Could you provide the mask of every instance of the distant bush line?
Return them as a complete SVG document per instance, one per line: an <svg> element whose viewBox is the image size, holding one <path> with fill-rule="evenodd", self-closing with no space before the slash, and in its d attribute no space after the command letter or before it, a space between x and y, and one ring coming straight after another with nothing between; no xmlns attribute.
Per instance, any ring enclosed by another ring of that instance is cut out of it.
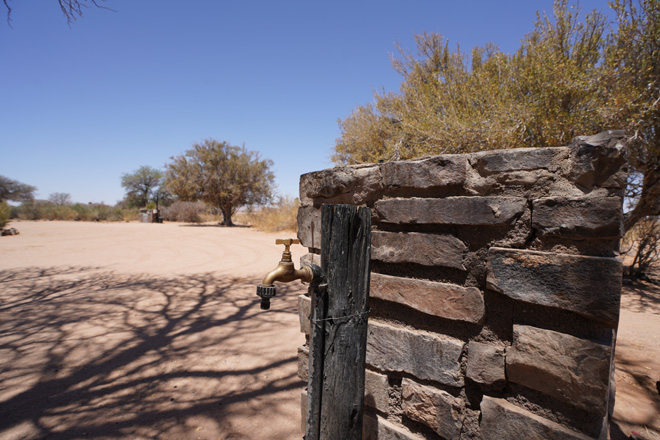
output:
<svg viewBox="0 0 660 440"><path fill-rule="evenodd" d="M55 220L78 221L134 221L138 219L139 209L101 204L74 204L60 205L46 201L27 201L18 206L11 206L10 219L27 220ZM275 204L266 207L250 208L236 213L236 224L255 227L260 230L272 232L286 230L297 231L297 212L299 204L298 199L283 197ZM170 205L161 209L161 216L164 221L192 223L221 222L221 216L201 202L191 202L175 201Z"/></svg>
<svg viewBox="0 0 660 440"><path fill-rule="evenodd" d="M58 220L81 221L124 221L137 220L138 216L139 210L135 208L127 208L115 207L103 204L85 204L59 205L48 202L40 201L29 201L17 206L11 207L11 218L22 220Z"/></svg>

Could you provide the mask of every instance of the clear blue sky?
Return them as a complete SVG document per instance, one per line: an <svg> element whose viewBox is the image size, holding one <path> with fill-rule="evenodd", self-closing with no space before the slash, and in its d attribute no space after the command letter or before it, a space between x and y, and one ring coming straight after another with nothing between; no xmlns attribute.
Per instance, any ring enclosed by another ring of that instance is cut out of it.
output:
<svg viewBox="0 0 660 440"><path fill-rule="evenodd" d="M273 160L279 194L297 196L299 175L333 166L329 158L339 132L337 120L346 117L357 106L372 101L374 91L397 91L401 80L391 67L390 56L396 53L395 43L414 50L413 36L424 31L439 32L466 50L492 41L511 54L525 34L532 30L536 10L551 12L552 0L478 1L403 0L333 1L107 0L104 4L117 12L90 7L69 27L55 0L9 0L13 8L11 27L6 23L4 6L0 3L0 174L38 187L37 198L45 199L53 192L71 193L73 201L115 203L125 195L120 184L121 175L145 165L159 168L195 143L210 138L241 144ZM607 10L606 0L580 1L583 11L595 8Z"/></svg>

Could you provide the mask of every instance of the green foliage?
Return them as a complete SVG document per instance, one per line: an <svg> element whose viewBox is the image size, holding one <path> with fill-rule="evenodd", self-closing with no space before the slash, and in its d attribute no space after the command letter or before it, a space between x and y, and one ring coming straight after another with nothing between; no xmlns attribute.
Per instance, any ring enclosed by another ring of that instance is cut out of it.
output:
<svg viewBox="0 0 660 440"><path fill-rule="evenodd" d="M451 50L448 41L438 34L426 33L416 36L417 54L413 55L400 49L401 57L394 61L394 66L404 79L399 94L376 95L375 108L371 106L360 107L344 121L340 121L341 137L336 143L334 160L339 163L357 163L367 161L410 158L431 154L465 152L489 149L557 145L570 141L574 136L602 130L605 122L598 114L607 103L597 79L601 74L606 25L605 17L596 12L589 13L583 22L578 21L578 13L563 0L555 2L553 23L547 16L538 15L534 30L526 36L517 52L512 55L504 54L494 45L473 48L470 57L458 48Z"/></svg>
<svg viewBox="0 0 660 440"><path fill-rule="evenodd" d="M46 220L76 220L76 213L68 206L53 204L45 204L38 207L39 218Z"/></svg>
<svg viewBox="0 0 660 440"><path fill-rule="evenodd" d="M533 32L526 35L515 54L505 54L493 45L474 48L469 56L458 48L450 50L448 41L438 34L426 33L416 36L417 51L415 55L400 49L400 57L394 61L394 68L404 77L399 93L377 94L373 105L361 106L339 123L341 135L336 142L333 159L338 165L404 159L434 154L468 152L489 149L566 145L577 135L593 134L607 129L624 128L628 134L635 171L644 176L638 191L639 201L634 211L626 219L627 230L641 217L660 214L660 132L660 18L660 0L614 0L611 5L617 15L617 28L612 28L601 13L594 11L581 18L580 9L564 0L555 0L552 19L538 13Z"/></svg>
<svg viewBox="0 0 660 440"><path fill-rule="evenodd" d="M34 193L37 188L8 178L4 176L0 176L0 201L6 200L17 201L26 201L34 198Z"/></svg>
<svg viewBox="0 0 660 440"><path fill-rule="evenodd" d="M245 146L239 147L231 145L224 141L220 142L208 138L201 144L194 144L192 149L188 150L182 155L171 158L172 162L167 165L166 185L169 191L184 201L202 201L212 207L219 209L223 215L223 225L233 226L232 216L237 208L247 205L267 203L271 198L274 176L271 170L272 161L266 159L262 160L258 152L247 150Z"/></svg>
<svg viewBox="0 0 660 440"><path fill-rule="evenodd" d="M10 217L11 213L11 209L8 204L4 201L0 201L0 230L4 228L9 222Z"/></svg>
<svg viewBox="0 0 660 440"><path fill-rule="evenodd" d="M46 202L31 200L27 200L15 209L15 217L21 220L39 220L43 218L43 213L41 208L40 210L40 205L42 205Z"/></svg>
<svg viewBox="0 0 660 440"><path fill-rule="evenodd" d="M164 175L162 171L148 166L142 166L132 173L123 174L121 180L121 186L125 189L127 205L131 207L142 208L157 197L161 198L164 196L162 187Z"/></svg>
<svg viewBox="0 0 660 440"><path fill-rule="evenodd" d="M630 158L633 171L643 176L640 186L633 185L632 189L637 192L638 198L634 209L626 216L624 223L626 230L630 230L636 223L647 217L660 215L660 134L660 62L660 0L641 0L637 2L630 0L615 0L610 3L617 15L618 29L611 37L607 52L607 64L613 68L602 80L612 90L610 106L617 120L623 121L623 125L631 136L629 142Z"/></svg>

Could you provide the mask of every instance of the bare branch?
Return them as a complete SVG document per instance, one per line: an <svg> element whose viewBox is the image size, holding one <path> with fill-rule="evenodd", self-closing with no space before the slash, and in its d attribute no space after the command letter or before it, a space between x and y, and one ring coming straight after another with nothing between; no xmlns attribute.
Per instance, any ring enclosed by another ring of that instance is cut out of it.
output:
<svg viewBox="0 0 660 440"><path fill-rule="evenodd" d="M91 4L97 8L104 9L114 12L116 11L99 3L99 2L104 2L107 0L58 0L58 3L63 14L66 18L69 25L78 19L83 16L83 8L89 7L87 3ZM7 21L9 26L11 27L11 19L12 9L8 2L11 0L2 0L7 10Z"/></svg>
<svg viewBox="0 0 660 440"><path fill-rule="evenodd" d="M3 2L7 9L7 22L10 27L11 27L11 12L12 12L11 8L8 3L8 0L3 0Z"/></svg>
<svg viewBox="0 0 660 440"><path fill-rule="evenodd" d="M98 8L103 9L109 10L115 12L117 12L112 9L98 3L97 0L57 0L63 13L67 19L67 23L70 24L74 21L83 16L83 8L88 7L87 2L91 3L93 5ZM105 0L100 0L101 2L105 2Z"/></svg>

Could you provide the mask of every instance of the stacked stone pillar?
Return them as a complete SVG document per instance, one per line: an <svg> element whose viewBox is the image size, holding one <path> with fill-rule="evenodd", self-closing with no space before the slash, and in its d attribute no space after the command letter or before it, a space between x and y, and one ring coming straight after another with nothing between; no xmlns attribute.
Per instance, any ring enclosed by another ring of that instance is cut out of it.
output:
<svg viewBox="0 0 660 440"><path fill-rule="evenodd" d="M578 138L567 147L505 150L328 169L300 176L299 239L310 251L302 260L319 264L321 236L320 207L325 203L364 205L372 207L372 266L365 383L364 439L434 439L607 439L609 410L613 407L613 359L618 321L622 268L617 249L621 232L625 161L618 131ZM309 335L309 297L299 297L301 331ZM306 380L308 346L299 348L299 375Z"/></svg>

